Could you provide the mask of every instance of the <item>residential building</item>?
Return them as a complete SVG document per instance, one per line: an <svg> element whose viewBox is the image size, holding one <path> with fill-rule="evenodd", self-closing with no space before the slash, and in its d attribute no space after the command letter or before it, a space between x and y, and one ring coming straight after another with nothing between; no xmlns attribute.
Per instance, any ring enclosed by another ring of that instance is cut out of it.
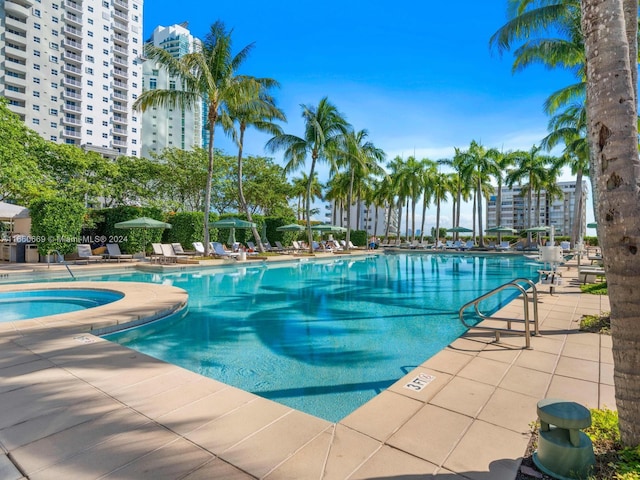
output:
<svg viewBox="0 0 640 480"><path fill-rule="evenodd" d="M187 108L171 107L173 108L155 107L147 109L142 115L142 156L149 158L155 153L160 153L163 149L172 147L187 150L202 146L203 111L203 104ZM193 51L197 41L190 33L186 23L167 27L159 26L154 30L147 42L157 47L162 48L177 58ZM182 88L179 80L171 76L153 60L148 59L143 62L143 90L161 89L165 90Z"/></svg>
<svg viewBox="0 0 640 480"><path fill-rule="evenodd" d="M526 190L523 186L517 185L512 188L503 187L501 194L501 206L496 205L497 199L497 187L489 198L486 208L487 228L497 226L497 212L499 207L501 214L501 226L509 227L519 230L525 229L529 226L554 226L556 235L570 236L573 228L574 222L578 220L574 218L574 207L577 199L576 190L576 181L570 182L557 182L557 186L561 192L559 196L549 195L544 189L540 194L532 193L531 205L529 205ZM587 181L583 181L582 188L584 202L581 223L583 235L586 228L586 203L588 195ZM526 222L530 211L531 217L530 225ZM535 216L539 210L539 218Z"/></svg>
<svg viewBox="0 0 640 480"><path fill-rule="evenodd" d="M77 145L113 157L120 155L140 155L141 116L132 110L132 105L142 90L142 66L139 58L142 51L142 0L0 0L0 94L7 98L10 109L19 115L27 126L53 142Z"/></svg>
<svg viewBox="0 0 640 480"><path fill-rule="evenodd" d="M356 202L351 206L350 217L350 228L353 230L362 230L366 231L368 235L376 235L381 237L385 234L388 217L388 208L379 207L361 202ZM325 206L326 212L326 219L330 223L345 227L348 223L346 208L339 203L332 203ZM397 209L392 209L390 234L397 235L398 228L397 221Z"/></svg>

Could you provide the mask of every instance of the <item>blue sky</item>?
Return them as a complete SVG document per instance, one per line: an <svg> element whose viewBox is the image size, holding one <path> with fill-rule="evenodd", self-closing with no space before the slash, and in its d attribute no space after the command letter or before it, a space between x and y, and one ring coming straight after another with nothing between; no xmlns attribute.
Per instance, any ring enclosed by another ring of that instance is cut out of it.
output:
<svg viewBox="0 0 640 480"><path fill-rule="evenodd" d="M243 73L274 78L282 84L276 96L288 119L284 132L302 135L301 104L315 104L326 95L357 130L368 129L370 140L385 151L389 160L398 155L432 159L451 158L454 147L467 148L473 139L490 148L528 150L546 135L548 120L541 107L549 94L573 82L570 73L535 66L515 74L511 72L512 56L489 49L489 37L506 22L506 0L463 0L455 2L412 2L390 9L390 3L377 0L359 1L292 2L287 0L270 3L249 0L242 2L212 2L184 0L178 4L164 0L148 0L144 5L144 37L148 37L156 26L187 22L193 35L202 37L217 19L233 30L234 51L254 42L254 49L244 66ZM263 156L267 136L248 131L245 152ZM216 146L231 153L236 149L220 134L216 135ZM441 223L450 224L450 208L444 206ZM471 224L471 205L463 213L462 223ZM427 223L436 216L433 210L427 213ZM592 221L593 213L589 206L588 221ZM327 173L325 168L320 170L321 179Z"/></svg>

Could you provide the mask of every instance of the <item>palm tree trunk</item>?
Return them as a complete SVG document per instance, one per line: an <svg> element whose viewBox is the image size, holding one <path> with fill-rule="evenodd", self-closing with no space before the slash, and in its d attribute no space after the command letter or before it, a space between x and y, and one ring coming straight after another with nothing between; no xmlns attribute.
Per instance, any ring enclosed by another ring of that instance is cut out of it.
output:
<svg viewBox="0 0 640 480"><path fill-rule="evenodd" d="M306 218L308 235L308 243L309 251L312 255L314 253L313 246L313 233L311 229L310 218L311 189L314 176L315 165L317 158L317 154L314 152L312 155L311 165L309 179L307 186L305 201Z"/></svg>
<svg viewBox="0 0 640 480"><path fill-rule="evenodd" d="M422 244L424 241L424 237L425 219L427 206L426 195L423 198L422 220L421 225L421 232L420 243Z"/></svg>
<svg viewBox="0 0 640 480"><path fill-rule="evenodd" d="M240 124L240 134L238 144L238 154L237 158L238 174L237 180L238 186L238 193L242 211L244 211L249 222L252 222L251 212L249 211L243 191L243 162L242 162L244 134L246 129L246 125ZM256 243L260 252L264 254L264 248L257 230L255 226L251 228Z"/></svg>
<svg viewBox="0 0 640 480"><path fill-rule="evenodd" d="M217 118L215 113L210 116L209 124L210 122L209 131L210 141L208 147L208 161L207 176L205 192L203 227L204 256L208 256L211 252L209 229L209 215L211 200L211 195L214 160L214 150L213 148L214 142L215 122ZM210 104L210 109L214 106ZM215 108L217 111L217 106Z"/></svg>
<svg viewBox="0 0 640 480"><path fill-rule="evenodd" d="M582 30L585 34L587 85L588 133L592 177L596 181L598 236L602 249L610 300L616 406L618 411L621 440L624 445L634 447L640 444L640 327L640 297L637 293L637 286L640 282L640 257L638 249L638 233L640 229L640 216L636 213L640 202L638 188L640 167L637 138L637 93L635 84L637 72L636 48L638 7L637 0L582 0Z"/></svg>
<svg viewBox="0 0 640 480"><path fill-rule="evenodd" d="M347 200L349 207L347 211L347 225L346 240L346 244L345 248L348 252L350 243L351 219L351 209L350 207L352 202L353 186L355 175L353 168L351 171L349 188Z"/></svg>
<svg viewBox="0 0 640 480"><path fill-rule="evenodd" d="M479 240L479 245L481 248L484 247L483 227L482 204L482 197L481 180L478 176L477 185L477 194L478 198L477 207L478 218Z"/></svg>
<svg viewBox="0 0 640 480"><path fill-rule="evenodd" d="M576 184L575 192L576 196L574 203L573 222L571 236L571 246L575 247L576 243L582 241L582 237L583 227L582 223L583 215L584 198L582 186L583 171L580 167L577 171Z"/></svg>
<svg viewBox="0 0 640 480"><path fill-rule="evenodd" d="M403 207L403 203L401 198L399 196L398 201L398 231L396 240L396 244L399 245L401 242L400 238L401 236L402 213Z"/></svg>

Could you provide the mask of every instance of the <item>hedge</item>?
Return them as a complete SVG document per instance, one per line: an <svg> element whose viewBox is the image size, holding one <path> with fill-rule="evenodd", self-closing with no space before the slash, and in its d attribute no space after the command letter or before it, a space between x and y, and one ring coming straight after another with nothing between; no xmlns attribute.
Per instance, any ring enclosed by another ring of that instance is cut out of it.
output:
<svg viewBox="0 0 640 480"><path fill-rule="evenodd" d="M66 198L43 198L32 201L29 207L32 222L31 229L31 235L38 247L40 255L47 255L51 250L56 250L63 255L71 253L75 250L78 243L83 243L81 234L86 212L85 207L78 201Z"/></svg>

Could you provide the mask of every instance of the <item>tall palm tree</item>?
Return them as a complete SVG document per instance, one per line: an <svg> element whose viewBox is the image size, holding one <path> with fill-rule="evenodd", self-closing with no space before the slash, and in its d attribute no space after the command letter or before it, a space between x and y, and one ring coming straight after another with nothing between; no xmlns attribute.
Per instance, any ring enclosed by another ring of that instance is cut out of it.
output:
<svg viewBox="0 0 640 480"><path fill-rule="evenodd" d="M470 158L466 151L454 146L454 155L453 159L442 159L437 162L440 164L446 165L453 168L455 172L453 182L455 193L453 196L454 200L454 210L452 226L455 227L459 226L462 200L468 201L471 197L471 192L473 189L473 182L469 174L470 168L466 165ZM457 233L453 235L455 239L459 238Z"/></svg>
<svg viewBox="0 0 640 480"><path fill-rule="evenodd" d="M441 203L447 199L447 194L452 192L453 188L453 180L456 174L449 174L437 171L433 178L433 199L436 204L436 212L435 235L434 241L436 246L439 239L440 227Z"/></svg>
<svg viewBox="0 0 640 480"><path fill-rule="evenodd" d="M425 231L426 211L429 206L433 196L435 188L436 176L438 172L438 163L428 159L424 159L420 162L422 167L422 171L420 175L420 180L422 189L423 203L421 226L421 233L420 244L424 242Z"/></svg>
<svg viewBox="0 0 640 480"><path fill-rule="evenodd" d="M227 31L223 22L217 21L210 27L210 31L202 42L195 45L195 51L177 59L163 49L149 44L144 48L147 58L156 62L165 69L169 75L179 80L182 89L157 89L144 91L134 104L134 108L144 111L150 107L187 108L204 103L207 108L207 121L206 125L209 135L207 179L205 189L203 241L206 255L210 252L209 239L209 220L212 180L214 165L214 150L215 128L223 116L225 123L227 114L222 107L239 93L246 84L239 80L236 73L251 52L253 44L247 45L236 54L232 55L232 31Z"/></svg>
<svg viewBox="0 0 640 480"><path fill-rule="evenodd" d="M490 184L489 180L491 176L495 176L499 174L499 168L495 159L500 156L500 152L496 149L487 149L473 139L466 154L467 158L464 165L463 170L467 176L473 179L474 183L479 233L479 246L484 247L482 207L482 201L483 193L487 191Z"/></svg>
<svg viewBox="0 0 640 480"><path fill-rule="evenodd" d="M611 307L615 391L621 439L624 445L634 448L640 444L640 338L638 327L640 323L640 297L634 291L640 280L640 256L638 252L638 233L640 229L640 217L637 213L639 202L640 164L638 153L637 107L638 103L637 80L638 68L637 64L638 0L612 0L606 1L582 0L587 66L587 98L588 134L592 164L591 172L596 185L599 229L598 235L603 255Z"/></svg>
<svg viewBox="0 0 640 480"><path fill-rule="evenodd" d="M229 117L224 117L233 121L232 125L222 124L225 131L231 135L238 147L237 162L237 176L238 194L241 210L245 212L248 221L252 223L252 217L243 192L243 160L244 138L247 127L251 126L261 132L277 135L282 133L282 129L274 122L275 120L286 121L286 116L276 105L275 100L269 93L269 89L279 86L275 80L266 78L255 78L247 77L243 79L245 86L236 97L229 99L225 106ZM260 252L265 252L257 227L252 227L253 236Z"/></svg>
<svg viewBox="0 0 640 480"><path fill-rule="evenodd" d="M344 210L348 204L348 195L350 180L350 176L348 172L340 172L333 175L326 184L326 188L324 198L334 203L332 223L336 225L343 226Z"/></svg>
<svg viewBox="0 0 640 480"><path fill-rule="evenodd" d="M351 206L353 203L353 194L356 178L361 181L371 175L382 174L382 168L379 163L384 160L385 156L383 151L375 146L372 142L366 140L368 136L367 130L361 130L357 132L349 131L346 135L343 149L335 153L337 160L336 164L338 168L345 168L349 173L349 186L347 194L347 225L346 240L347 250L350 243L351 221Z"/></svg>
<svg viewBox="0 0 640 480"><path fill-rule="evenodd" d="M396 244L399 244L401 240L402 216L402 210L408 195L408 191L404 177L404 161L400 156L396 156L393 160L388 163L386 167L390 170L389 175L390 187L389 192L393 197L391 204L396 207L398 212ZM389 219L392 217L389 214Z"/></svg>
<svg viewBox="0 0 640 480"><path fill-rule="evenodd" d="M311 216L311 187L317 161L332 161L332 151L338 150L348 130L348 124L344 117L328 99L324 96L317 106L302 105L302 115L305 125L305 129L303 137L287 134L276 135L267 142L266 147L269 151L273 152L284 149L284 157L287 162L285 171L293 171L303 166L308 154L311 158L311 163L306 196L307 228L310 253L313 253L313 239L310 220Z"/></svg>

